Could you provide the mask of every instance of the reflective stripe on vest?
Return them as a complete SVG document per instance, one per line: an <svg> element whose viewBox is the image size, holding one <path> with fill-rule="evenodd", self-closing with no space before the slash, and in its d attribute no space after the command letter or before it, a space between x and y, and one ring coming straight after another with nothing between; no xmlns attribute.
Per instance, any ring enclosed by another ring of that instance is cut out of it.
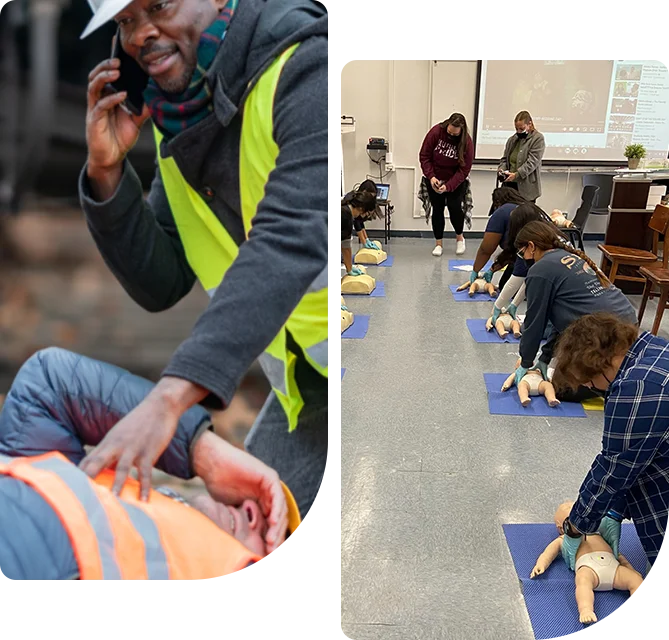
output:
<svg viewBox="0 0 669 640"><path fill-rule="evenodd" d="M312 367L324 377L328 376L327 341L328 326L327 315L327 267L323 267L282 328L258 359L287 416L290 432L297 427L300 412L304 404L295 376L296 355L287 348L286 331L290 333ZM210 297L214 296L229 267L238 255L239 248L210 208L184 178L173 158L162 158L160 152L161 134L155 126L154 133L158 150L157 157L166 194L189 264ZM244 104L240 145L239 179L242 215L245 233L248 237L259 204L264 197L266 184L275 166L279 150L273 138L273 114L274 98L282 69L298 45L292 45L270 65L250 92Z"/></svg>
<svg viewBox="0 0 669 640"><path fill-rule="evenodd" d="M222 576L245 567L261 558L230 536L197 510L151 490L148 503L139 502L139 483L133 479L128 480L119 498L111 493L115 473L109 470L102 472L94 482L61 454L56 452L31 458L10 458L0 455L0 473L24 481L45 499L58 515L68 534L82 579L201 579Z"/></svg>

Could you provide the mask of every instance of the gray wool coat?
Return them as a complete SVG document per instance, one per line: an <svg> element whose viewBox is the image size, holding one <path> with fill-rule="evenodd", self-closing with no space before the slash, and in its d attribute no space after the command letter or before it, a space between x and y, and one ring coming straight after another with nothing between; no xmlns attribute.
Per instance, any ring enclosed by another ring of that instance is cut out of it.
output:
<svg viewBox="0 0 669 640"><path fill-rule="evenodd" d="M539 131L534 131L521 141L517 161L517 181L519 193L528 201L535 200L541 196L541 170L542 160L545 150L545 143L544 136ZM514 133L506 142L504 153L500 161L499 171L510 171L509 157L519 139Z"/></svg>

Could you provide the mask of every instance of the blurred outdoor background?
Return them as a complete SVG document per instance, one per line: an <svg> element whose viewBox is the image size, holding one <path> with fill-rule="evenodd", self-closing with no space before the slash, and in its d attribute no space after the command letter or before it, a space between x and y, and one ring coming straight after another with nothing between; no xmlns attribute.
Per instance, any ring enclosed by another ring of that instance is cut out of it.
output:
<svg viewBox="0 0 669 640"><path fill-rule="evenodd" d="M81 42L80 35L92 14L85 0L11 0L0 12L0 121L0 396L6 394L19 367L33 352L48 346L58 346L115 364L155 381L209 300L199 285L174 308L159 314L149 314L133 302L110 273L98 253L78 205L77 179L86 159L85 126L87 76L97 63L110 56L113 22ZM229 409L213 417L218 433L240 447L270 389L260 369L255 365L249 372ZM154 172L154 147L148 123L130 157L147 190Z"/></svg>

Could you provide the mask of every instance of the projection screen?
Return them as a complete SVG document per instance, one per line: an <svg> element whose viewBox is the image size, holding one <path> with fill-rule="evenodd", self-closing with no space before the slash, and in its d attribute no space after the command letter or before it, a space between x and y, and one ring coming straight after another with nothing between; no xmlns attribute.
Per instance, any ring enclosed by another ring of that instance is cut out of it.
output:
<svg viewBox="0 0 669 640"><path fill-rule="evenodd" d="M547 60L543 61L481 61L477 101L475 159L480 160L498 160L503 152L505 142L515 131L513 120L517 112L529 110L537 129L544 134L546 142L544 161L593 164L625 161L623 153L626 144L643 143L650 159L667 159L669 146L669 71L660 61L597 61Z"/></svg>

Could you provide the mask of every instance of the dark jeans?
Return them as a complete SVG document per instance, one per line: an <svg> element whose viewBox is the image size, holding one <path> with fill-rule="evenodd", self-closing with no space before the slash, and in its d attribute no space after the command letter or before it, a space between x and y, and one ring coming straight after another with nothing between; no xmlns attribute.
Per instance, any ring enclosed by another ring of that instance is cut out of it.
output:
<svg viewBox="0 0 669 640"><path fill-rule="evenodd" d="M435 192L428 180L428 192L432 208L432 226L435 240L443 240L445 224L444 209L448 207L450 221L456 234L460 236L463 232L465 216L462 206L462 202L466 185L466 180L452 192L439 193Z"/></svg>

